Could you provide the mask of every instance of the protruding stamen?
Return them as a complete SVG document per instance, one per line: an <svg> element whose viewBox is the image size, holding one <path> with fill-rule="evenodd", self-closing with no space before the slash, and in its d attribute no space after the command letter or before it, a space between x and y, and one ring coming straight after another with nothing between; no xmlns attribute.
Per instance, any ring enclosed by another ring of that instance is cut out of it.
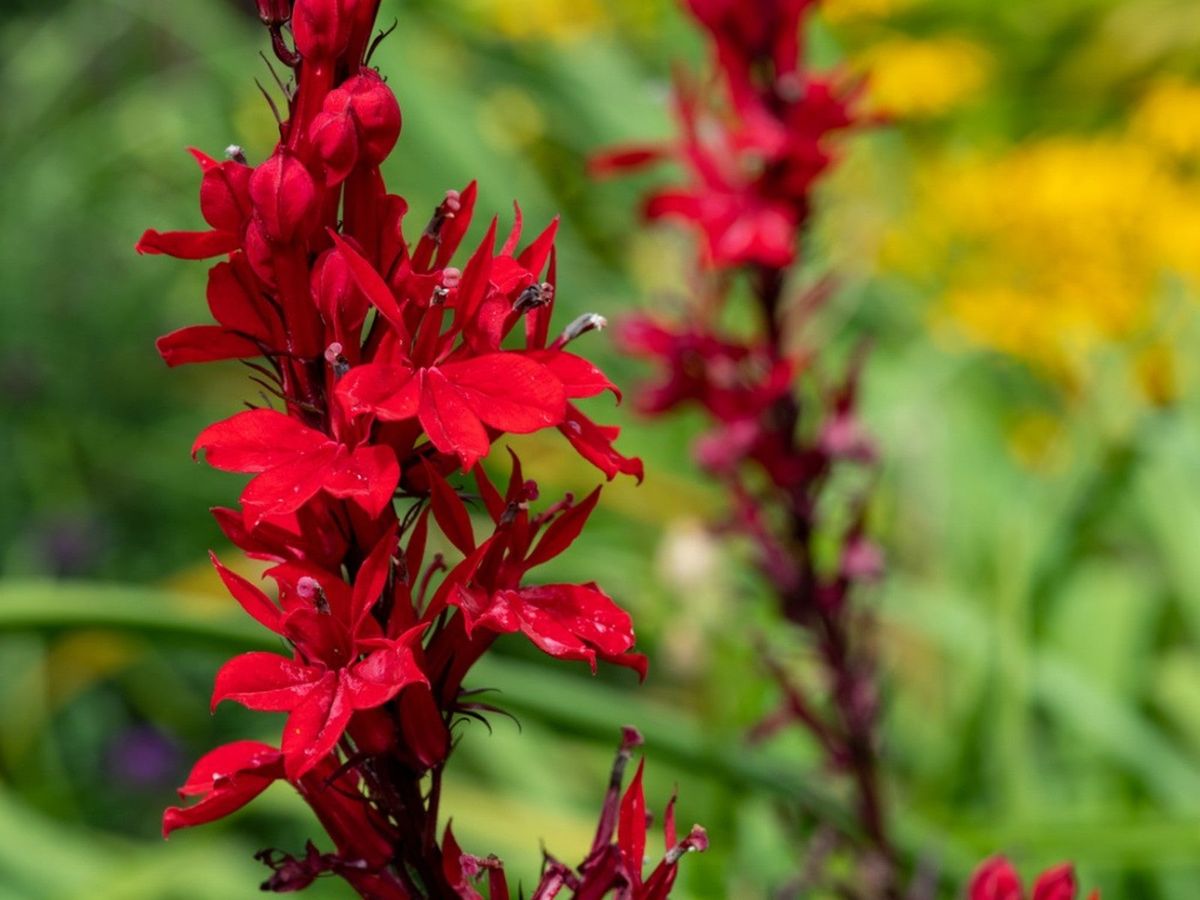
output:
<svg viewBox="0 0 1200 900"><path fill-rule="evenodd" d="M442 202L435 210L424 232L425 236L435 240L439 239L441 230L446 220L453 217L461 208L461 196L458 190L448 190Z"/></svg>
<svg viewBox="0 0 1200 900"><path fill-rule="evenodd" d="M323 615L329 614L330 608L326 594L320 582L310 576L303 576L296 582L296 592L301 599L312 603L317 612Z"/></svg>
<svg viewBox="0 0 1200 900"><path fill-rule="evenodd" d="M224 156L228 159L243 164L247 164L247 158L242 147L236 144L231 144L224 149Z"/></svg>
<svg viewBox="0 0 1200 900"><path fill-rule="evenodd" d="M543 282L539 284L531 284L520 294L514 304L514 311L521 314L545 305L551 302L554 296L554 286L547 282Z"/></svg>
<svg viewBox="0 0 1200 900"><path fill-rule="evenodd" d="M555 343L560 346L564 346L579 337L591 331L601 331L607 326L608 322L604 316L594 313L585 313L578 317L566 326Z"/></svg>
<svg viewBox="0 0 1200 900"><path fill-rule="evenodd" d="M350 368L349 362L343 354L343 345L339 342L335 341L328 346L324 354L325 359L332 368L334 372L335 378L340 378L346 374Z"/></svg>

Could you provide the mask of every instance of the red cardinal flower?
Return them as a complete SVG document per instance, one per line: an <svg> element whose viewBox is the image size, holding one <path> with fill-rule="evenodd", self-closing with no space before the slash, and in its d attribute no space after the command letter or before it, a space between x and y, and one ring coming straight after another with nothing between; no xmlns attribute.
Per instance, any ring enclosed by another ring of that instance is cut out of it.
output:
<svg viewBox="0 0 1200 900"><path fill-rule="evenodd" d="M209 464L223 471L257 473L240 496L250 528L267 518L294 512L320 492L352 500L369 515L378 515L391 499L401 474L394 453L388 446L363 444L352 448L279 412L263 409L245 411L206 428L195 440L193 455L204 449Z"/></svg>
<svg viewBox="0 0 1200 900"><path fill-rule="evenodd" d="M356 368L343 378L338 388L341 401L354 415L370 414L383 421L402 421L417 418L437 450L457 455L467 471L488 452L491 441L485 426L509 433L529 433L561 423L567 410L563 385L549 368L520 354L500 352L426 367L375 365Z"/></svg>

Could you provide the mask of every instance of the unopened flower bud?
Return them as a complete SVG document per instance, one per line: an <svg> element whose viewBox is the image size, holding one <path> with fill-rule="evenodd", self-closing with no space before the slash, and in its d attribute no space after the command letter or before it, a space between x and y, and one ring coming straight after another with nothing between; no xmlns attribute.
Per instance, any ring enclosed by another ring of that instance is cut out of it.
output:
<svg viewBox="0 0 1200 900"><path fill-rule="evenodd" d="M250 197L266 237L281 243L289 243L308 223L317 203L316 186L306 167L295 157L282 153L276 153L254 170L249 185Z"/></svg>
<svg viewBox="0 0 1200 900"><path fill-rule="evenodd" d="M337 58L344 50L348 41L353 20L353 9L357 0L295 0L292 16L292 28L296 49L302 57L309 59L332 60Z"/></svg>
<svg viewBox="0 0 1200 900"><path fill-rule="evenodd" d="M257 0L258 13L262 23L270 27L276 27L286 23L291 17L293 0Z"/></svg>
<svg viewBox="0 0 1200 900"><path fill-rule="evenodd" d="M585 313L569 323L560 335L556 342L560 346L564 346L579 337L591 331L601 331L607 326L608 322L604 316L594 313Z"/></svg>
<svg viewBox="0 0 1200 900"><path fill-rule="evenodd" d="M364 68L360 74L349 80L340 88L349 94L349 107L357 125L361 155L368 164L377 165L386 158L394 146L401 132L402 120L401 110L394 94L375 70Z"/></svg>

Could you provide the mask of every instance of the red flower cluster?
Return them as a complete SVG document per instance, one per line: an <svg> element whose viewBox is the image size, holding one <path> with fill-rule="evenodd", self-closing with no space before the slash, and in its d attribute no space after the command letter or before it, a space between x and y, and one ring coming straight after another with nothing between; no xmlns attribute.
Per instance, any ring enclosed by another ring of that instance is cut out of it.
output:
<svg viewBox="0 0 1200 900"><path fill-rule="evenodd" d="M812 187L833 161L826 138L856 123L850 108L854 93L840 88L836 79L816 76L805 69L799 40L804 19L816 0L777 0L753 5L735 0L686 0L691 12L711 35L718 68L729 99L723 115L705 107L696 87L680 77L674 99L681 133L678 142L669 146L638 144L617 148L594 159L593 167L599 174L634 168L665 159L678 160L689 174L689 184L657 190L645 198L644 213L648 219L677 218L700 230L704 260L716 268L756 265L783 269L794 261L798 237L809 215Z"/></svg>
<svg viewBox="0 0 1200 900"><path fill-rule="evenodd" d="M699 273L688 281L699 285L680 322L640 317L624 324L620 337L630 351L656 362L663 375L638 398L643 410L655 416L692 403L708 414L709 430L697 443L697 460L728 492L732 529L750 538L782 614L812 646L824 671L820 695L798 683L784 666L769 658L766 665L779 684L782 703L753 733L761 739L790 724L806 728L821 749L831 770L845 775L855 798L856 827L839 835L855 859L851 884L834 892L888 898L901 896L902 868L890 836L881 796L876 728L878 695L866 617L853 602L855 587L882 574L882 554L865 536L866 491L829 488L843 468L873 464L876 454L857 417L859 358L840 379L818 378L819 347L805 346L804 327L829 295L829 282L799 285L797 250L810 217L813 187L834 161L829 138L863 122L853 110L855 90L809 69L803 56L803 37L816 0L686 0L691 14L708 33L715 61L712 79L723 87L720 96L709 96L681 77L675 95L681 136L670 146L627 146L597 157L593 166L600 174L672 159L688 174L685 185L654 190L644 201L646 218L679 218L697 234ZM741 275L756 306L756 328L732 333L726 311Z"/></svg>
<svg viewBox="0 0 1200 900"><path fill-rule="evenodd" d="M968 896L969 900L1022 900L1026 897L1020 877L1007 859L998 856L989 859L979 866L970 882ZM1030 900L1076 900L1078 888L1072 864L1061 864L1045 871L1034 881ZM1099 891L1093 891L1089 896L1090 900L1099 900Z"/></svg>
<svg viewBox="0 0 1200 900"><path fill-rule="evenodd" d="M336 873L368 897L475 897L472 878L488 874L493 900L506 895L500 863L464 855L447 831L440 846L436 834L440 781L457 722L490 710L462 690L467 672L499 635L519 632L549 656L596 665L599 659L645 672L629 616L595 584L530 584L530 572L572 545L598 501L599 488L580 503L569 496L536 513L537 487L512 455L511 478L501 492L479 465L498 436L555 428L610 479L621 472L641 476L641 464L613 448L617 430L592 423L574 402L614 388L600 370L565 347L604 320L586 315L552 338L555 222L523 246L521 214L498 248L496 220L461 269L451 265L473 220L476 185L447 193L413 246L404 237L405 199L387 192L379 168L399 138L402 117L394 93L366 62L379 0L259 0L278 60L293 72L278 147L256 167L234 146L222 162L193 150L201 169L200 205L208 230L144 233L137 250L189 259L222 257L209 272L207 298L215 324L186 327L159 340L167 364L243 359L280 408L253 408L204 429L193 448L219 470L252 474L236 509L215 511L225 535L250 557L269 562L276 599L213 559L224 585L247 613L284 641L290 653L246 653L227 662L217 675L212 704L228 699L252 709L288 713L279 748L244 740L215 749L198 762L180 793L199 802L166 811L163 832L214 820L243 806L276 780L287 780L305 798L335 844L333 853L310 848L301 859L268 851L271 890L297 890L322 873ZM583 896L665 897L683 851L704 848L702 831L678 842L669 823L667 859L643 884L640 876L646 824L639 776L622 803L618 840L612 841L616 811L606 806L594 851L577 871L549 862L539 898L571 886ZM426 558L430 529L438 528L462 559ZM490 519L487 536L478 537L463 494L471 488Z"/></svg>

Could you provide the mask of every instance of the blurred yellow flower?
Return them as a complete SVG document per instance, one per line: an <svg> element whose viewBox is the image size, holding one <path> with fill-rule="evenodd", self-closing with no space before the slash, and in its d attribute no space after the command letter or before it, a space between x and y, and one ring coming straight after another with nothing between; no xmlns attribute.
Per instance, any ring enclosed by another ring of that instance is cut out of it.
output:
<svg viewBox="0 0 1200 900"><path fill-rule="evenodd" d="M1172 78L1155 82L1144 96L1133 114L1130 131L1133 136L1175 157L1200 159L1200 84Z"/></svg>
<svg viewBox="0 0 1200 900"><path fill-rule="evenodd" d="M992 57L982 46L962 38L943 36L924 39L896 37L874 44L855 60L855 66L866 74L869 103L878 111L901 118L919 118L941 115L973 99L987 84L992 68Z"/></svg>
<svg viewBox="0 0 1200 900"><path fill-rule="evenodd" d="M511 0L464 0L468 8L505 38L522 41L542 39L556 41L567 41L586 37L609 22L604 5L597 0L522 0L518 3Z"/></svg>
<svg viewBox="0 0 1200 900"><path fill-rule="evenodd" d="M928 163L917 179L915 213L884 241L883 266L924 279L942 295L941 315L972 342L1019 357L1062 383L1072 385L1085 380L1093 351L1108 343L1146 339L1159 318L1163 277L1170 272L1194 279L1200 276L1200 197L1190 180L1165 162L1154 149L1127 136L1046 139L1018 147L999 157L939 160ZM1141 381L1154 400L1171 392L1163 362L1145 359Z"/></svg>
<svg viewBox="0 0 1200 900"><path fill-rule="evenodd" d="M916 4L917 0L825 0L821 8L827 21L835 24L860 20L883 19L904 11Z"/></svg>

